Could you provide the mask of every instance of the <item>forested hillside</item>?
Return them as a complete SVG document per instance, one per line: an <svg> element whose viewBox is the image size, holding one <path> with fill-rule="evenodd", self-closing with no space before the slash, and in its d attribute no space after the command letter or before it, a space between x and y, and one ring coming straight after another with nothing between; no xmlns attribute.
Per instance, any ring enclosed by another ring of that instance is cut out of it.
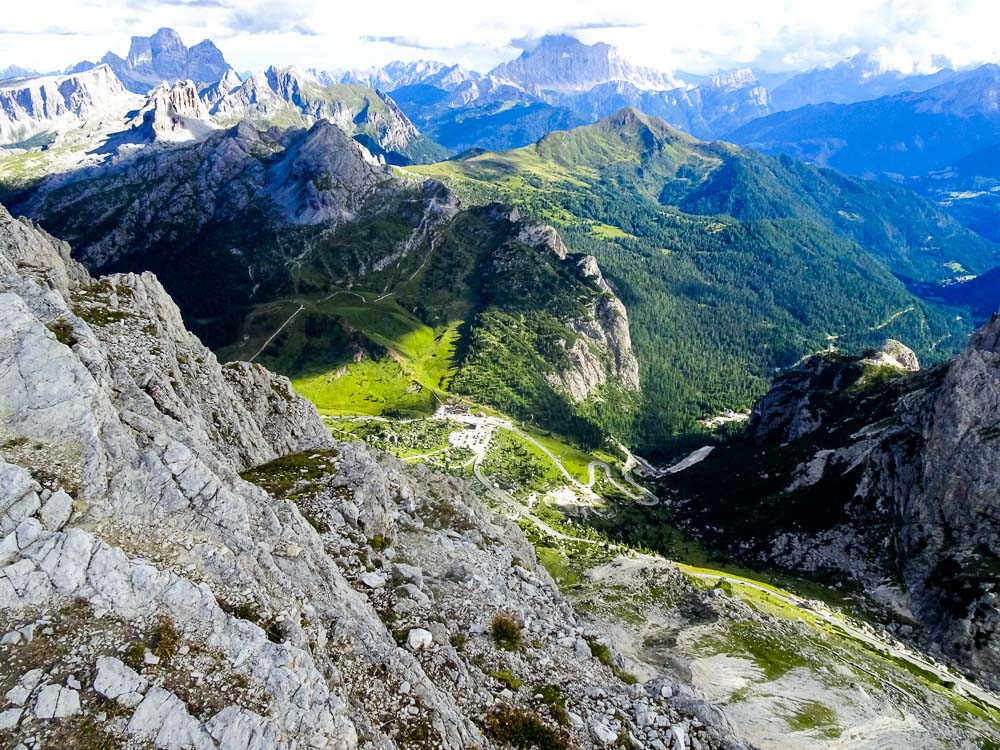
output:
<svg viewBox="0 0 1000 750"><path fill-rule="evenodd" d="M997 263L997 247L960 227L930 203L906 191L847 178L786 159L771 159L722 143L705 144L631 109L594 125L548 135L533 146L503 153L481 153L417 170L444 180L468 202L510 201L529 215L556 224L572 250L596 255L628 307L645 396L643 416L630 436L644 446L663 445L707 414L748 405L763 393L774 374L810 353L832 347L856 351L891 336L910 343L925 360L941 359L963 343L970 325L916 298L892 272L934 282L968 269L983 270Z"/></svg>

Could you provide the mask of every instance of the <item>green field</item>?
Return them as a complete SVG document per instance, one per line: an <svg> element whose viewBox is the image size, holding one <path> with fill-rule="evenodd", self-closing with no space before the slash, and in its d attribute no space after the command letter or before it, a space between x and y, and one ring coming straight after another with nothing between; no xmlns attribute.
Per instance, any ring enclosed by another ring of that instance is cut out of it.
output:
<svg viewBox="0 0 1000 750"><path fill-rule="evenodd" d="M428 415L447 397L447 389L454 372L454 356L458 322L435 329L420 321L392 298L371 291L351 292L342 291L318 300L301 297L279 300L256 307L247 317L238 344L222 351L221 356L232 360L252 357L299 307L304 307L258 355L256 361L280 372L292 373L294 390L313 402L323 414L335 415L396 413L410 415Z"/></svg>

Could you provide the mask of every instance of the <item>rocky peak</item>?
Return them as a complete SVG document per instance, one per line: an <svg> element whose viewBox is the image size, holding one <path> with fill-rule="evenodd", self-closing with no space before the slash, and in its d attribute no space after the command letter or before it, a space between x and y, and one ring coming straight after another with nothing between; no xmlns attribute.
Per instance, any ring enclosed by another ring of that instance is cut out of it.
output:
<svg viewBox="0 0 1000 750"><path fill-rule="evenodd" d="M207 109L211 111L214 107L216 103L224 97L240 88L243 82L233 68L228 68L221 78L216 82L207 86L203 86L200 90L199 94Z"/></svg>
<svg viewBox="0 0 1000 750"><path fill-rule="evenodd" d="M297 224L337 223L353 217L358 209L372 198L379 185L389 180L390 176L383 163L373 157L359 144L348 136L337 126L326 120L318 120L312 128L289 146L272 170L271 182L266 192L282 209L287 219Z"/></svg>
<svg viewBox="0 0 1000 750"><path fill-rule="evenodd" d="M967 349L1000 354L1000 313L995 313L988 322L978 329L971 339Z"/></svg>
<svg viewBox="0 0 1000 750"><path fill-rule="evenodd" d="M567 393L573 402L578 404L595 396L605 385L633 392L640 390L638 363L633 352L626 309L606 281L594 256L571 255L557 231L551 226L521 220L516 215L509 217L517 242L545 255L552 255L565 273L580 279L591 298L583 315L568 317L562 321L578 338L564 349L568 366L558 367L546 377L549 383ZM494 255L491 273L503 274L513 262L505 247Z"/></svg>
<svg viewBox="0 0 1000 750"><path fill-rule="evenodd" d="M466 81L481 78L480 74L457 65L450 65L437 61L420 60L411 62L393 61L382 67L376 67L367 69L337 70L330 71L310 69L307 72L323 85L346 84L357 84L381 91L391 92L398 88L415 85L431 85L450 92Z"/></svg>
<svg viewBox="0 0 1000 750"><path fill-rule="evenodd" d="M196 87L192 81L179 81L172 85L162 84L151 91L145 104L138 113L136 127L143 140L149 143L160 141L189 141L202 139L215 130L206 107L199 95Z"/></svg>
<svg viewBox="0 0 1000 750"><path fill-rule="evenodd" d="M736 89L751 86L755 86L759 84L756 74L751 69L737 69L721 73L713 77L704 85L707 87L719 89Z"/></svg>
<svg viewBox="0 0 1000 750"><path fill-rule="evenodd" d="M186 65L187 49L177 32L168 28L161 28L150 37L133 36L126 61L136 72L146 72L175 77L183 74Z"/></svg>
<svg viewBox="0 0 1000 750"><path fill-rule="evenodd" d="M226 75L235 76L235 72L226 61L220 49L210 40L206 39L189 48L187 55L187 77L197 82L208 83L219 80Z"/></svg>
<svg viewBox="0 0 1000 750"><path fill-rule="evenodd" d="M14 143L40 133L59 133L77 126L92 116L118 108L123 109L134 102L112 70L106 65L100 65L89 70L69 75L52 76L5 82L0 86L0 145Z"/></svg>
<svg viewBox="0 0 1000 750"><path fill-rule="evenodd" d="M191 48L187 48L175 30L161 27L152 37L133 36L128 55L124 59L109 51L101 60L114 70L128 90L144 95L152 88L163 82L190 79L203 85L217 82L229 68L221 53L210 40L205 40Z"/></svg>
<svg viewBox="0 0 1000 750"><path fill-rule="evenodd" d="M42 73L36 70L16 65L10 65L0 71L0 82L17 79L40 77Z"/></svg>
<svg viewBox="0 0 1000 750"><path fill-rule="evenodd" d="M915 372L920 370L919 360L913 350L894 339L887 339L882 345L869 356L862 360L863 363L878 366L887 366L904 371Z"/></svg>
<svg viewBox="0 0 1000 750"><path fill-rule="evenodd" d="M615 80L627 81L644 90L677 88L679 84L669 75L655 70L635 66L623 59L615 47L602 43L587 45L568 35L551 35L542 37L533 48L527 49L516 59L498 66L491 71L490 75L500 80L524 87L568 93L586 91L599 84Z"/></svg>
<svg viewBox="0 0 1000 750"><path fill-rule="evenodd" d="M375 152L392 156L404 154L417 142L425 140L392 99L383 93L354 86L337 85L323 86L313 76L293 67L271 67L261 73L256 73L240 85L223 94L217 89L207 92L205 97L213 99L210 112L217 122L228 125L235 120L248 119L262 125L277 123L282 127L288 127L289 122L310 126L322 118L334 123L347 133L359 137Z"/></svg>

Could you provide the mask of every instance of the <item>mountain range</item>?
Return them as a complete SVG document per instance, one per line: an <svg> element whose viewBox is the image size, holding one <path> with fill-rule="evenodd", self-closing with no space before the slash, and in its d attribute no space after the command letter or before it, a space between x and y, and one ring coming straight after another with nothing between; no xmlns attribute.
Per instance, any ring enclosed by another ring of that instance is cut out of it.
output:
<svg viewBox="0 0 1000 750"><path fill-rule="evenodd" d="M907 177L919 176L943 168L980 149L995 144L999 136L998 92L1000 84L1000 66L987 65L955 76L948 81L923 91L907 93L847 104L828 103L812 105L762 118L735 130L730 136L735 142L771 153L780 152L853 174L875 176L886 174Z"/></svg>
<svg viewBox="0 0 1000 750"><path fill-rule="evenodd" d="M280 66L238 75L210 40L191 47L164 28L117 54L46 76L14 68L0 86L0 598L0 745L14 747L404 750L596 750L617 747L692 750L996 747L1000 737L1000 641L997 452L1000 445L1000 252L996 66L905 76L866 54L822 70L774 74L739 69L702 77L635 66L611 46L546 35L486 74L428 60L340 72Z"/></svg>
<svg viewBox="0 0 1000 750"><path fill-rule="evenodd" d="M773 159L726 144L700 142L661 121L628 109L593 125L548 135L533 146L502 153L475 153L433 166L414 168L447 183L467 202L502 200L515 204L527 215L554 223L571 246L591 252L604 267L629 310L651 421L639 430L661 444L700 415L751 402L777 369L788 367L806 353L833 347L863 348L890 334L912 342L922 356L939 357L963 340L962 321L915 298L900 277L930 283L984 271L997 265L997 247L962 227L939 208L904 188L860 181L784 158Z"/></svg>
<svg viewBox="0 0 1000 750"><path fill-rule="evenodd" d="M426 133L446 147L459 151L474 147L494 149L518 147L534 142L558 123L563 127L594 122L628 105L664 119L672 125L703 138L720 138L755 118L820 102L855 102L908 91L922 91L962 75L948 67L926 75L905 75L886 66L878 56L861 53L830 68L778 75L746 69L721 72L714 76L693 77L682 73L670 74L630 64L617 49L605 44L587 45L568 35L543 36L517 58L482 74L435 62L397 63L368 71L317 73L324 80L370 84L389 92Z"/></svg>
<svg viewBox="0 0 1000 750"><path fill-rule="evenodd" d="M427 374L395 373L399 392L386 407L430 412L450 385L516 413L591 441L598 440L605 421L600 415L640 389L625 309L605 284L596 265L569 255L555 232L541 231L496 208L463 210L445 187L435 182L400 178L336 125L323 118L309 129L261 132L247 121L211 134L188 147L145 151L129 158L46 180L10 205L75 242L80 258L95 270L153 270L177 300L194 330L213 348L249 358L280 325L285 336L261 360L297 379L327 378L357 356L391 366L398 355L377 324L361 328L339 309L362 289L381 299L402 331L432 328L442 347L426 356L454 361L427 362ZM516 345L506 352L481 350L481 340L516 333ZM307 310L289 327L280 324L299 305Z"/></svg>

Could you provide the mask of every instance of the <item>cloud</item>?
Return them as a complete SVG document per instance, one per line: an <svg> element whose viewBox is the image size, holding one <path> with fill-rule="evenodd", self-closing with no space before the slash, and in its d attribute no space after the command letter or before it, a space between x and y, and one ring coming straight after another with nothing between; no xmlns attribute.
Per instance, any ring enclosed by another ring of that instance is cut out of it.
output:
<svg viewBox="0 0 1000 750"><path fill-rule="evenodd" d="M236 11L228 19L228 25L231 31L235 33L244 32L252 34L291 33L307 36L317 36L321 33L306 24L297 22L277 16L263 16L255 14Z"/></svg>
<svg viewBox="0 0 1000 750"><path fill-rule="evenodd" d="M45 27L38 29L12 30L4 30L0 31L0 36L37 36L41 35L54 36L78 36L81 32L60 27Z"/></svg>
<svg viewBox="0 0 1000 750"><path fill-rule="evenodd" d="M376 36L366 35L361 37L362 41L370 43L383 43L405 48L429 51L443 49L443 48L423 43L414 39L404 36L395 35L385 36Z"/></svg>
<svg viewBox="0 0 1000 750"><path fill-rule="evenodd" d="M227 9L233 7L233 3L226 0L124 0L125 7L135 10L150 11L155 11L159 8L163 7L184 8L216 8Z"/></svg>
<svg viewBox="0 0 1000 750"><path fill-rule="evenodd" d="M813 0L702 0L679 9L680 1L618 0L610 6L606 0L506 0L502 3L471 3L467 0L382 0L374 13L371 5L323 0L34 0L27 4L9 0L4 5L0 52L5 61L46 70L101 56L105 50L124 50L131 35L148 35L162 26L174 27L188 43L207 37L215 40L237 69L262 69L271 64L293 64L305 67L361 67L430 57L484 71L509 59L544 34L567 33L588 44L603 42L615 45L629 61L650 67L707 74L728 68L749 66L765 70L786 70L833 64L860 51L877 53L887 64L909 70L930 70L945 56L957 65L1000 60L1000 3L995 0ZM38 43L47 36L61 39L55 44Z"/></svg>
<svg viewBox="0 0 1000 750"><path fill-rule="evenodd" d="M623 29L642 28L647 24L636 21L596 21L586 23L569 25L562 28L562 32L594 30L611 29Z"/></svg>
<svg viewBox="0 0 1000 750"><path fill-rule="evenodd" d="M161 5L185 7L198 8L220 8L227 9L233 7L231 3L223 0L154 0Z"/></svg>
<svg viewBox="0 0 1000 750"><path fill-rule="evenodd" d="M244 9L234 8L227 16L224 23L231 33L269 34L280 33L288 33L306 36L316 36L320 33L307 21L312 3L305 0L267 0Z"/></svg>

